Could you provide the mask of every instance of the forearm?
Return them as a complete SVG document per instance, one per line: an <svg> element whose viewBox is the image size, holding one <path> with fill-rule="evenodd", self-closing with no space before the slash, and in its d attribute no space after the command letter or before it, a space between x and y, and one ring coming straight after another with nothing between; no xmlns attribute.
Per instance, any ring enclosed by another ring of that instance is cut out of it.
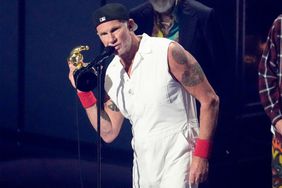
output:
<svg viewBox="0 0 282 188"><path fill-rule="evenodd" d="M106 112L101 110L100 119L100 134L101 136L105 141L109 139L106 139L113 136L113 129L111 121L107 113ZM90 107L86 109L85 108L89 121L90 119L91 124L96 131L98 130L97 125L98 125L97 110L97 105L93 105L95 106Z"/></svg>
<svg viewBox="0 0 282 188"><path fill-rule="evenodd" d="M116 138L119 133L123 121L123 117L116 106L115 105L111 100L106 100L108 101L104 103L104 107L100 114L100 134L104 141L109 143L110 142L111 142ZM97 101L92 91L89 92L79 92L77 93L82 104L82 105L85 109L88 117L92 125L97 132L98 128L97 130L98 118L98 112L96 103Z"/></svg>
<svg viewBox="0 0 282 188"><path fill-rule="evenodd" d="M192 183L197 183L202 182L207 179L208 169L208 160L210 156L212 149L212 140L215 130L217 122L219 107L219 99L215 93L214 92L210 93L208 91L210 97L211 95L209 102L203 103L201 103L200 112L200 131L198 139L196 140L195 149L194 147L192 162L190 167L189 178L189 182Z"/></svg>
<svg viewBox="0 0 282 188"><path fill-rule="evenodd" d="M209 99L210 102L206 103L201 103L200 114L200 129L198 138L197 138L195 146L193 155L199 157L203 159L208 159L210 156L212 149L212 141L214 133L216 128L218 115L219 105L219 99L215 93L211 96L215 96Z"/></svg>
<svg viewBox="0 0 282 188"><path fill-rule="evenodd" d="M100 134L101 136L105 142L111 142L116 138L119 133L123 121L123 117L116 106L115 105L111 100L107 100L104 104L104 111L101 111L101 115L100 121L101 119ZM92 91L87 92L83 92L77 89L76 90L76 91L82 105L86 111L88 117L92 125L97 132L97 108L96 104L97 100ZM76 69L76 68L72 63L68 62L69 68L70 69L69 74L69 79L74 88L76 88L75 82L74 80L73 73Z"/></svg>
<svg viewBox="0 0 282 188"><path fill-rule="evenodd" d="M216 128L218 116L219 106L219 99L216 95L209 101L211 102L207 103L201 104L200 109L200 127L199 138L201 139L210 140L212 139Z"/></svg>

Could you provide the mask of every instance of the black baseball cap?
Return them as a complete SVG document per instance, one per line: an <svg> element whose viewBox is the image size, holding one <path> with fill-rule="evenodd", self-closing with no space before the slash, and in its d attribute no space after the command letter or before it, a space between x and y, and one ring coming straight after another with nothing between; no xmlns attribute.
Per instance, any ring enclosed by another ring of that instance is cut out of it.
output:
<svg viewBox="0 0 282 188"><path fill-rule="evenodd" d="M101 7L96 10L95 11L93 15L93 20L95 28L102 23L113 20L128 20L129 18L129 12L127 8L123 5L119 3L110 3Z"/></svg>

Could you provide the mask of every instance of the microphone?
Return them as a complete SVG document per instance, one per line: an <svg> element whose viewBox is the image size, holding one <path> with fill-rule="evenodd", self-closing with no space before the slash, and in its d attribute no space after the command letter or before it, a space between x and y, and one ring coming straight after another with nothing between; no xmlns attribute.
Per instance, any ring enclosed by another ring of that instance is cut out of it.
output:
<svg viewBox="0 0 282 188"><path fill-rule="evenodd" d="M99 55L85 67L87 69L98 66L102 65L102 63L103 63L105 59L109 58L110 56L114 54L115 50L116 49L112 46L107 46L107 48L106 46L100 55Z"/></svg>
<svg viewBox="0 0 282 188"><path fill-rule="evenodd" d="M107 48L106 46L100 55L99 55L85 67L81 68L74 73L74 78L76 85L77 89L81 90L86 92L94 89L97 85L97 78L96 71L92 68L95 67L100 66L107 61L104 61L114 54L115 50L116 49L112 46L107 46Z"/></svg>

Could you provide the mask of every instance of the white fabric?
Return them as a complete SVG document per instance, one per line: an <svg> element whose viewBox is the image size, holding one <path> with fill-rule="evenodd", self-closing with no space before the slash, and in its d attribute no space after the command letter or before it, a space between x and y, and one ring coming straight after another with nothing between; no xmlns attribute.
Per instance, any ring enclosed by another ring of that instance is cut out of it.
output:
<svg viewBox="0 0 282 188"><path fill-rule="evenodd" d="M191 152L193 150L195 137L198 135L198 124L196 110L195 100L191 95L187 94L177 81L174 80L169 72L167 57L167 51L171 40L163 38L150 37L145 34L143 34L139 49L134 58L130 78L123 68L117 55L113 60L106 71L105 86L105 90L118 107L123 115L131 121L133 134L132 145L134 152L133 177L133 187L140 188L158 187L165 188L185 188L189 187L187 183L187 170L190 164Z"/></svg>

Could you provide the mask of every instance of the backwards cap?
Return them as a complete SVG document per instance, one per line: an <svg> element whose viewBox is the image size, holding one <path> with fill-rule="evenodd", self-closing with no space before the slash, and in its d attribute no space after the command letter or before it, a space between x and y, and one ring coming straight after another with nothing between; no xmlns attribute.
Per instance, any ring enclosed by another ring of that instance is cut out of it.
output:
<svg viewBox="0 0 282 188"><path fill-rule="evenodd" d="M94 24L95 28L102 23L113 20L128 20L129 18L129 13L127 9L124 5L117 3L109 3L99 8L94 12L93 17Z"/></svg>

